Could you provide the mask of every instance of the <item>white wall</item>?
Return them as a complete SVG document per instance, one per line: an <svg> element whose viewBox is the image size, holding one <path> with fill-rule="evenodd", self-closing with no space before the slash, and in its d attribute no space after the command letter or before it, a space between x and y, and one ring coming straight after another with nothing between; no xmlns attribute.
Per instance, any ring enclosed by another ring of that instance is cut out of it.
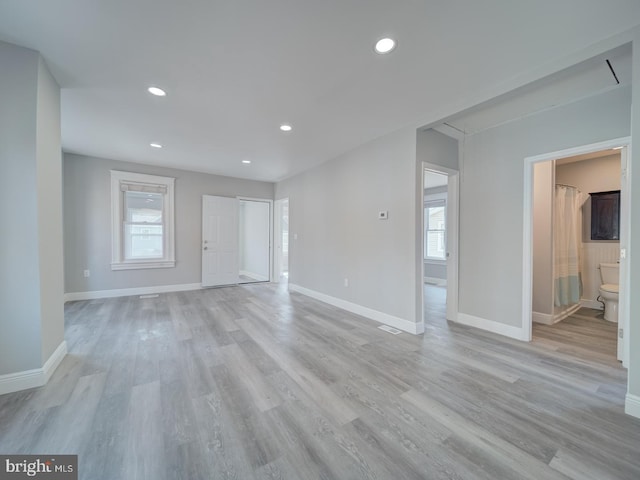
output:
<svg viewBox="0 0 640 480"><path fill-rule="evenodd" d="M270 206L269 202L249 201L241 200L239 207L239 239L240 243L239 254L239 263L240 273L248 276L255 280L269 281L270 253Z"/></svg>
<svg viewBox="0 0 640 480"><path fill-rule="evenodd" d="M0 347L0 375L13 374L41 368L64 339L63 299L60 281L62 277L61 177L60 125L59 88L37 52L0 42L0 218L3 228L0 238ZM27 379L33 387L45 378L38 374ZM14 385L10 382L0 385L0 392L13 390Z"/></svg>
<svg viewBox="0 0 640 480"><path fill-rule="evenodd" d="M465 143L461 172L460 272L459 311L482 321L487 320L522 329L523 224L524 158L531 156L630 135L630 89L618 88L607 93L526 117L467 137ZM485 212L493 212L489 218Z"/></svg>
<svg viewBox="0 0 640 480"><path fill-rule="evenodd" d="M415 294L416 288L416 212L418 205L416 198L416 129L403 129L366 144L318 167L278 183L276 187L276 198L289 197L289 267L290 283L389 315L411 324L416 322ZM378 213L381 209L389 211L388 220L378 220ZM344 286L344 278L349 278L349 287Z"/></svg>
<svg viewBox="0 0 640 480"><path fill-rule="evenodd" d="M206 194L231 197L242 196L273 199L273 183L245 180L200 173L109 160L70 154L64 154L65 292L71 293L142 287L201 283L201 249L202 195ZM172 177L176 178L175 199L176 268L111 271L111 229L110 169ZM82 272L86 269L90 270L90 278L84 278Z"/></svg>

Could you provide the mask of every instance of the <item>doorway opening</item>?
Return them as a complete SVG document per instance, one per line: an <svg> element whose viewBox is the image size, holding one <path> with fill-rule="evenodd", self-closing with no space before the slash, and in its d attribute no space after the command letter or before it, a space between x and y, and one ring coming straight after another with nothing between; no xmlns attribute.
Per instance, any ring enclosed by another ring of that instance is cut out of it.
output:
<svg viewBox="0 0 640 480"><path fill-rule="evenodd" d="M456 320L457 306L457 285L458 185L458 172L444 167L423 163L423 221L422 238L423 322L429 326L445 325L447 320Z"/></svg>
<svg viewBox="0 0 640 480"><path fill-rule="evenodd" d="M570 349L577 355L596 355L621 361L626 367L628 356L628 340L624 334L628 329L628 275L626 257L629 222L628 214L629 176L627 172L627 154L629 138L624 138L528 158L525 167L525 251L524 306L526 310L523 324L529 340L550 343ZM604 318L603 281L609 269L613 269L615 280L610 280L610 288L617 283L617 323L612 313L612 304L607 307L607 319ZM617 204L609 203L605 210L598 206L603 192L616 192ZM604 220L609 225L603 230L599 224Z"/></svg>
<svg viewBox="0 0 640 480"><path fill-rule="evenodd" d="M271 201L265 200L239 198L238 230L239 244L239 276L238 283L243 284L247 283L266 282L270 281L271 261Z"/></svg>
<svg viewBox="0 0 640 480"><path fill-rule="evenodd" d="M272 267L271 241L272 235L272 200L247 198L222 197L203 194L202 221L202 287L212 287L269 281Z"/></svg>

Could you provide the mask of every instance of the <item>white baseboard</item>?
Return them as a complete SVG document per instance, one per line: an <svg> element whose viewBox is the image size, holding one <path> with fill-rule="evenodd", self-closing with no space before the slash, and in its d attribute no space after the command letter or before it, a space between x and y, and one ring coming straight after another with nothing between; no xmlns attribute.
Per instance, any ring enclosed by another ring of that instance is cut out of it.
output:
<svg viewBox="0 0 640 480"><path fill-rule="evenodd" d="M530 340L525 335L523 327L517 327L486 319L459 312L458 315L457 322L466 325L519 340L526 341Z"/></svg>
<svg viewBox="0 0 640 480"><path fill-rule="evenodd" d="M640 418L640 397L632 394L627 393L625 399L625 413L635 417Z"/></svg>
<svg viewBox="0 0 640 480"><path fill-rule="evenodd" d="M418 335L424 333L424 322L416 323L372 309L367 307L334 297L290 283L289 288L290 291L297 292L323 302L387 325L391 326L409 333Z"/></svg>
<svg viewBox="0 0 640 480"><path fill-rule="evenodd" d="M83 300L88 300L104 298L110 298L126 296L142 295L184 291L199 290L203 288L200 283L189 284L169 285L143 287L94 291L65 293L64 302Z"/></svg>
<svg viewBox="0 0 640 480"><path fill-rule="evenodd" d="M46 384L67 353L67 344L64 340L56 349L43 366L44 367L25 371L2 375L0 375L0 395L42 386Z"/></svg>
<svg viewBox="0 0 640 480"><path fill-rule="evenodd" d="M533 322L547 325L551 325L554 323L553 316L549 314L545 314L537 312L533 311L535 312L532 312L532 320Z"/></svg>

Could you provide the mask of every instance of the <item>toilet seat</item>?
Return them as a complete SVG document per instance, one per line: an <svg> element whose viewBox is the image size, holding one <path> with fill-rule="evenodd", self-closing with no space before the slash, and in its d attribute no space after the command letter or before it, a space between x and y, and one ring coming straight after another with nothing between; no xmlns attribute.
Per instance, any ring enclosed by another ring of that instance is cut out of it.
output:
<svg viewBox="0 0 640 480"><path fill-rule="evenodd" d="M618 294L619 292L619 285L613 284L604 284L600 286L601 291L602 290L610 293L614 293Z"/></svg>

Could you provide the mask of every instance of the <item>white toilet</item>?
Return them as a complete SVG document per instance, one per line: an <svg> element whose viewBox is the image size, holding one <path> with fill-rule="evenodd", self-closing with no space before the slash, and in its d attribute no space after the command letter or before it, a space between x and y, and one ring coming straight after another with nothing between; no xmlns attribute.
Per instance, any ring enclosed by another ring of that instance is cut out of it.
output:
<svg viewBox="0 0 640 480"><path fill-rule="evenodd" d="M600 273L602 284L599 289L600 296L604 302L604 319L611 322L618 322L618 308L619 286L619 264L615 263L600 263Z"/></svg>

